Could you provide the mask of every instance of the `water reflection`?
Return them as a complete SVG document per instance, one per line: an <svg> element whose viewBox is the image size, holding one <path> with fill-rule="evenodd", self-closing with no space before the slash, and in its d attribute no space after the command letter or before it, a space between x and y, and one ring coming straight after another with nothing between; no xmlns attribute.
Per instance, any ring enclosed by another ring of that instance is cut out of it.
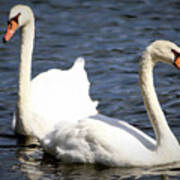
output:
<svg viewBox="0 0 180 180"><path fill-rule="evenodd" d="M26 177L30 180L47 179L45 180L56 179L62 179L60 178L67 179L81 180L88 179L86 180L96 179L100 180L119 179L141 179L143 176L143 180L146 176L147 180L150 177L158 177L162 180L174 180L173 177L179 175L180 175L180 163L175 163L167 165L149 168L107 168L102 166L94 165L67 164L63 164L62 162L58 162L52 157L47 155L43 153L42 149L38 146L31 147L34 141L30 142L28 138L29 146L26 141L26 145L22 146L21 142L21 147L17 149L16 154L18 160L19 160L20 164L14 168L19 170L24 173Z"/></svg>
<svg viewBox="0 0 180 180"><path fill-rule="evenodd" d="M23 148L18 149L16 153L17 159L22 163L15 169L18 169L23 172L24 172L26 177L31 180L36 180L41 178L42 176L43 178L44 173L40 168L40 162L41 154L38 153L42 152L38 149L36 148L27 148L23 147Z"/></svg>
<svg viewBox="0 0 180 180"><path fill-rule="evenodd" d="M21 175L20 177L18 174L18 178L21 179L22 173L27 179L32 180L44 179L48 180L55 179L72 179L76 180L82 179L93 180L91 179L105 180L114 179L112 180L124 179L128 179L153 180L175 180L180 174L180 163L175 163L163 166L148 168L107 168L102 166L96 165L90 165L68 164L64 164L60 161L58 162L54 159L43 152L39 145L34 145L34 141L27 140L24 145L22 142L12 145L6 147L4 146L0 148L0 154L1 152L0 161L5 162L9 164L8 161L16 156L18 162L13 162L11 169ZM9 152L15 152L15 155ZM0 173L2 170L0 168ZM6 164L3 165L6 167Z"/></svg>

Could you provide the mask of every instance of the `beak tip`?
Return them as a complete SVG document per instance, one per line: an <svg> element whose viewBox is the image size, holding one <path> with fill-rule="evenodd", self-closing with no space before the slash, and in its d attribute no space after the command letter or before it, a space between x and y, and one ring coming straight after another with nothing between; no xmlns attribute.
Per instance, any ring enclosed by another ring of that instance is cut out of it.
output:
<svg viewBox="0 0 180 180"><path fill-rule="evenodd" d="M4 36L2 40L4 42L2 43L7 43L7 41Z"/></svg>

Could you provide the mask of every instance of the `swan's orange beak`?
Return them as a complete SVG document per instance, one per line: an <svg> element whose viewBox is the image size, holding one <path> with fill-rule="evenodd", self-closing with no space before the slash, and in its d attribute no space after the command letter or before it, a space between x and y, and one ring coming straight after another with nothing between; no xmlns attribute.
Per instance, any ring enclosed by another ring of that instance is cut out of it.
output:
<svg viewBox="0 0 180 180"><path fill-rule="evenodd" d="M180 56L177 56L174 62L175 66L179 69L180 69Z"/></svg>
<svg viewBox="0 0 180 180"><path fill-rule="evenodd" d="M16 31L18 27L18 23L14 20L13 19L8 23L8 27L6 32L3 38L3 41L5 44L8 40L9 41Z"/></svg>

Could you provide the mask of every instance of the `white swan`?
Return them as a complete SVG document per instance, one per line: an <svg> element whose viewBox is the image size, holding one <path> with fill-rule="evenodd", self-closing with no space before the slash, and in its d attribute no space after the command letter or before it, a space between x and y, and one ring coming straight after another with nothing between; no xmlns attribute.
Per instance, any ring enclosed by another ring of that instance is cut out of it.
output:
<svg viewBox="0 0 180 180"><path fill-rule="evenodd" d="M175 64L177 68L180 68L180 48L173 43L168 41L160 40L154 42L147 47L142 56L142 59L140 63L140 74L139 72L141 90L145 105L154 130L155 131L156 141L141 131L125 122L98 114L94 116L88 117L78 121L70 123L63 122L58 125L55 130L48 135L40 139L42 145L45 150L55 156L56 158L68 163L74 162L79 163L93 163L102 164L108 166L119 166L124 167L131 166L135 167L139 166L143 167L148 166L160 165L180 161L180 147L178 142L168 125L166 119L158 101L153 84L153 68L158 61L165 62L171 64Z"/></svg>
<svg viewBox="0 0 180 180"><path fill-rule="evenodd" d="M46 72L41 73L31 81L31 66L33 46L35 26L34 28L34 16L32 10L28 6L22 5L15 5L11 10L9 15L8 28L6 33L3 39L6 43L15 33L16 29L21 28L21 41L20 58L19 73L18 94L17 109L13 123L14 128L16 133L23 135L32 135L42 136L50 132L58 122L63 120L70 121L74 121L88 116L97 113L96 109L97 103L92 101L89 95L89 83L86 72L84 68L84 58L78 58L72 68L66 71L62 71L57 69L50 70Z"/></svg>

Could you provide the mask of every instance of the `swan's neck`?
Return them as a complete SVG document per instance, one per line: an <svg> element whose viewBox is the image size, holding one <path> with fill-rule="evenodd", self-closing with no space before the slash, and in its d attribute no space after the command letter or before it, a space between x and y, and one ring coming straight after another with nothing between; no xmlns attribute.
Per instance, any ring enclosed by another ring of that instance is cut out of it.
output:
<svg viewBox="0 0 180 180"><path fill-rule="evenodd" d="M26 25L22 27L21 32L21 44L20 55L19 74L18 93L17 112L17 117L16 128L19 131L24 134L28 134L27 119L27 112L29 112L30 105L29 107L30 101L30 92L31 74L31 70L32 54L33 50L34 32L34 21L32 20L31 22Z"/></svg>
<svg viewBox="0 0 180 180"><path fill-rule="evenodd" d="M150 119L154 130L157 142L157 147L166 147L170 145L178 145L178 143L174 135L170 129L168 125L164 114L159 103L155 90L153 80L153 69L156 62L152 60L152 58L148 52L146 51L143 56L141 61L140 68L140 83L142 95L147 111L149 119Z"/></svg>

